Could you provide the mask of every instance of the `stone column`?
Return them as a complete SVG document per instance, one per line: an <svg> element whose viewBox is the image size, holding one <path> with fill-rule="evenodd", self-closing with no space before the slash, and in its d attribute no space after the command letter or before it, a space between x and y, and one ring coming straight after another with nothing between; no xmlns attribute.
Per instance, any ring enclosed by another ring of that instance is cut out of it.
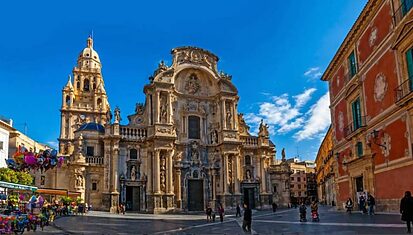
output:
<svg viewBox="0 0 413 235"><path fill-rule="evenodd" d="M212 198L214 202L216 199L216 189L217 191L216 182L216 174L215 170L213 170L212 175L212 184L213 190L212 188L213 193L212 191Z"/></svg>
<svg viewBox="0 0 413 235"><path fill-rule="evenodd" d="M167 123L171 123L172 121L171 119L172 115L172 111L171 96L171 92L168 92L167 97Z"/></svg>
<svg viewBox="0 0 413 235"><path fill-rule="evenodd" d="M182 198L181 200L181 171L182 170L178 169L176 171L176 180L175 178L176 186L176 195L177 207L179 208L183 207L181 205Z"/></svg>
<svg viewBox="0 0 413 235"><path fill-rule="evenodd" d="M173 161L172 157L173 155L173 151L169 151L170 153L168 154L167 161L167 193L169 194L173 194L174 190L173 189Z"/></svg>
<svg viewBox="0 0 413 235"><path fill-rule="evenodd" d="M223 129L227 129L226 122L226 110L225 99L223 99L222 102L222 112L223 114L221 120L222 118L223 124Z"/></svg>
<svg viewBox="0 0 413 235"><path fill-rule="evenodd" d="M66 125L70 125L67 123L66 122L66 118L64 114L62 112L61 117L61 138L66 138Z"/></svg>
<svg viewBox="0 0 413 235"><path fill-rule="evenodd" d="M228 175L227 177L228 169L228 156L229 155L225 154L223 156L223 178L222 176L223 180L223 190L224 194L228 194Z"/></svg>
<svg viewBox="0 0 413 235"><path fill-rule="evenodd" d="M154 107L155 105L154 110L154 114L153 116L155 125L157 123L159 123L159 116L160 102L159 104L160 100L159 101L160 97L160 92L158 91L155 92Z"/></svg>
<svg viewBox="0 0 413 235"><path fill-rule="evenodd" d="M240 163L239 158L239 154L235 155L235 172L234 177L235 175L234 179L235 189L235 194L240 194L239 176L239 161Z"/></svg>
<svg viewBox="0 0 413 235"><path fill-rule="evenodd" d="M154 192L155 194L159 194L161 193L160 190L160 150L155 150L155 154L153 164L154 164L153 168L154 188Z"/></svg>
<svg viewBox="0 0 413 235"><path fill-rule="evenodd" d="M147 168L146 166L147 172L147 192L151 194L153 193L153 182L152 184L153 178L153 166L152 161L153 163L153 152L148 152L147 157Z"/></svg>
<svg viewBox="0 0 413 235"><path fill-rule="evenodd" d="M118 159L119 149L114 149L116 148L112 149L112 154L111 163L112 161L111 168L112 173L111 178L111 192L117 192L117 188L118 170Z"/></svg>
<svg viewBox="0 0 413 235"><path fill-rule="evenodd" d="M232 111L233 116L233 120L234 128L236 130L238 130L238 117L236 107L236 103L237 102L233 101L233 108L232 106L233 112Z"/></svg>

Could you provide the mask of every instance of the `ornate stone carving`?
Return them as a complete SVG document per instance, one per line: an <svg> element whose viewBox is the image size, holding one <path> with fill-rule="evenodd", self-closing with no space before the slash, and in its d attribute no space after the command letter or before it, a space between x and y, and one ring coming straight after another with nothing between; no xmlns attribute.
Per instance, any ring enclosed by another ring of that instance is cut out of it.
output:
<svg viewBox="0 0 413 235"><path fill-rule="evenodd" d="M167 112L168 114L167 109L168 105L167 100L165 95L161 95L160 100L160 118L159 118L161 122L162 123L166 123L167 121Z"/></svg>
<svg viewBox="0 0 413 235"><path fill-rule="evenodd" d="M207 67L211 69L215 69L218 58L207 51L206 51L202 49L191 47L187 47L183 48L178 48L173 51L176 59L175 60L177 64L190 63L202 65Z"/></svg>
<svg viewBox="0 0 413 235"><path fill-rule="evenodd" d="M187 79L185 85L185 90L190 94L194 94L198 92L200 88L200 85L198 77L197 78L196 74L192 73Z"/></svg>
<svg viewBox="0 0 413 235"><path fill-rule="evenodd" d="M375 81L374 90L374 98L376 102L381 102L384 98L385 95L387 91L387 84L385 75L383 73L379 73L376 77Z"/></svg>
<svg viewBox="0 0 413 235"><path fill-rule="evenodd" d="M344 130L344 116L343 112L340 111L338 117L338 127L340 132L343 132Z"/></svg>
<svg viewBox="0 0 413 235"><path fill-rule="evenodd" d="M114 118L114 123L120 123L121 120L120 111L119 107L116 107L114 111L115 119Z"/></svg>
<svg viewBox="0 0 413 235"><path fill-rule="evenodd" d="M130 179L133 181L137 180L136 179L136 168L137 167L133 166L131 168L131 174L130 172L131 176Z"/></svg>
<svg viewBox="0 0 413 235"><path fill-rule="evenodd" d="M165 154L161 152L160 159L160 175L161 191L166 191L166 159Z"/></svg>
<svg viewBox="0 0 413 235"><path fill-rule="evenodd" d="M384 133L383 138L381 140L381 145L386 146L386 148L380 148L382 149L382 153L386 158L390 155L391 145L391 137L388 133Z"/></svg>
<svg viewBox="0 0 413 235"><path fill-rule="evenodd" d="M269 127L266 123L265 125L262 119L260 124L259 131L259 136L260 136L268 137L269 135L268 127L269 129Z"/></svg>
<svg viewBox="0 0 413 235"><path fill-rule="evenodd" d="M144 113L144 104L142 103L136 103L135 109L135 113L137 114L141 114L140 115Z"/></svg>
<svg viewBox="0 0 413 235"><path fill-rule="evenodd" d="M190 152L191 160L193 161L197 161L201 160L199 158L199 147L197 142L195 141L194 140L191 144L190 148Z"/></svg>
<svg viewBox="0 0 413 235"><path fill-rule="evenodd" d="M157 128L157 132L158 132L166 134L173 134L173 130L169 128L163 127L159 127Z"/></svg>
<svg viewBox="0 0 413 235"><path fill-rule="evenodd" d="M221 70L219 75L221 75L219 76L223 79L230 80L232 79L232 75L230 75Z"/></svg>

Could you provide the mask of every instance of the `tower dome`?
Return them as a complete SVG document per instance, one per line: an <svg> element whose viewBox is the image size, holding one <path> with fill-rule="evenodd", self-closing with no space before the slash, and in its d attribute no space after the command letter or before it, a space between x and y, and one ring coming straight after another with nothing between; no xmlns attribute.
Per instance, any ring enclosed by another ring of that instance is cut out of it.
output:
<svg viewBox="0 0 413 235"><path fill-rule="evenodd" d="M100 59L98 54L93 48L93 38L89 36L87 40L87 44L86 48L83 49L79 55L78 60L78 66L79 68L88 69L99 69L101 68L101 64Z"/></svg>

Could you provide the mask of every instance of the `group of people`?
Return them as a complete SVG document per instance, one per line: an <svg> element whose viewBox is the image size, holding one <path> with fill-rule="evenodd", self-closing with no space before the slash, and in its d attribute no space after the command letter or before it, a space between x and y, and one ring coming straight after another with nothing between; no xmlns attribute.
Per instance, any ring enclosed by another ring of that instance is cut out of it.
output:
<svg viewBox="0 0 413 235"><path fill-rule="evenodd" d="M364 214L374 215L374 208L376 204L375 199L371 194L367 194L367 200L364 193L359 196L358 201L359 211L360 211ZM352 199L349 197L345 204L346 211L349 213L351 213L353 209L354 205Z"/></svg>
<svg viewBox="0 0 413 235"><path fill-rule="evenodd" d="M219 214L220 220L222 223L224 219L224 213L225 211L223 206L221 205L223 204L218 204L217 209L216 207L215 213L210 206L207 207L206 212L207 218L207 222L215 222L216 212Z"/></svg>

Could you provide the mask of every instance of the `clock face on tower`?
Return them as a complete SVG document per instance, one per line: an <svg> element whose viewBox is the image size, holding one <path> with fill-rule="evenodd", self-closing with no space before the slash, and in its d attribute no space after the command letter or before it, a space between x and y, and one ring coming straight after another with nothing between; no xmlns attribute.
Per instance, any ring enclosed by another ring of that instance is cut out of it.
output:
<svg viewBox="0 0 413 235"><path fill-rule="evenodd" d="M136 125L137 124L141 124L143 122L143 118L141 117L137 117L135 120Z"/></svg>

